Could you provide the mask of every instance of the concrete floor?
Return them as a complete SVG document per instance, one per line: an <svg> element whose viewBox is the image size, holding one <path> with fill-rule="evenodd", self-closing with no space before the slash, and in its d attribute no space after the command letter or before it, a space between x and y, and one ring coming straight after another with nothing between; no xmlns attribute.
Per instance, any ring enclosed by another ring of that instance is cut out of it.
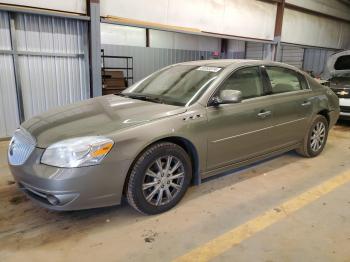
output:
<svg viewBox="0 0 350 262"><path fill-rule="evenodd" d="M331 131L328 143L323 154L314 159L305 159L292 152L229 175L210 180L197 187L190 188L185 197L176 208L164 214L153 216L140 215L127 205L93 210L61 213L49 211L36 206L21 193L13 182L6 163L6 151L7 143L0 143L0 261L74 261L79 260L94 261L170 261L239 226L252 219L319 184L350 170L350 123L345 122L338 125ZM215 257L213 261L350 261L350 183L346 183L334 190L259 232L253 234L247 239Z"/></svg>

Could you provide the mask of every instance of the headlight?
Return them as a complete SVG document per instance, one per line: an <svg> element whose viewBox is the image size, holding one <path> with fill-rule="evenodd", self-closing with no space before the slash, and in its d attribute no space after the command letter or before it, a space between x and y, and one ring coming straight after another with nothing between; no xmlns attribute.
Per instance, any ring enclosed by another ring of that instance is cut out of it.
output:
<svg viewBox="0 0 350 262"><path fill-rule="evenodd" d="M95 136L97 137L82 137L64 140L51 145L45 150L41 160L41 163L48 165L59 167L64 167L69 168L87 166L99 164L112 148L114 143L111 139Z"/></svg>

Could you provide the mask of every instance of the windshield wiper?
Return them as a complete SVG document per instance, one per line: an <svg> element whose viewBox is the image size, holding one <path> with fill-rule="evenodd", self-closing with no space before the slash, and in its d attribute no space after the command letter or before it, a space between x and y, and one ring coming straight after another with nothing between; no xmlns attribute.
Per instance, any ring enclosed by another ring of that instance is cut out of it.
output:
<svg viewBox="0 0 350 262"><path fill-rule="evenodd" d="M126 93L127 94L123 94L123 96L128 97L134 99L142 100L144 101L148 101L152 102L159 103L163 104L164 102L164 100L158 97L156 97L145 95L140 94Z"/></svg>

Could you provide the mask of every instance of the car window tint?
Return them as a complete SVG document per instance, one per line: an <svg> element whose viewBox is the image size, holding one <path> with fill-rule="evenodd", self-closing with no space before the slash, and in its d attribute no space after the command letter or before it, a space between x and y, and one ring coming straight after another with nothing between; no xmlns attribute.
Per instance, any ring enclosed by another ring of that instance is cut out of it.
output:
<svg viewBox="0 0 350 262"><path fill-rule="evenodd" d="M261 96L263 93L263 86L259 71L260 70L256 67L241 69L233 73L228 79L224 81L219 90L220 93L223 90L237 90L242 92L242 98L245 99Z"/></svg>
<svg viewBox="0 0 350 262"><path fill-rule="evenodd" d="M297 75L298 74L293 71L288 69L276 67L266 67L266 71L269 77L271 83L272 91L274 94L301 90L301 87L299 79Z"/></svg>

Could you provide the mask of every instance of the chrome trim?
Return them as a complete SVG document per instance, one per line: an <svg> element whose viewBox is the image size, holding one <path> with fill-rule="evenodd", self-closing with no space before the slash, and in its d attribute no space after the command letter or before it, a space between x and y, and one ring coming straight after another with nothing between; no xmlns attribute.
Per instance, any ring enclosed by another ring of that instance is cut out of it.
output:
<svg viewBox="0 0 350 262"><path fill-rule="evenodd" d="M311 93L313 92L312 89L300 89L302 90L298 90L286 92L271 94L267 95L270 97L273 96L273 97L277 96L288 95L286 94L291 95L296 94Z"/></svg>
<svg viewBox="0 0 350 262"><path fill-rule="evenodd" d="M280 124L275 125L260 129L244 133L233 136L228 137L220 139L213 141L210 142L212 143L216 143L224 141L238 137L255 133L266 130L276 127L277 127L292 123L304 120L305 118L306 117L290 121Z"/></svg>

